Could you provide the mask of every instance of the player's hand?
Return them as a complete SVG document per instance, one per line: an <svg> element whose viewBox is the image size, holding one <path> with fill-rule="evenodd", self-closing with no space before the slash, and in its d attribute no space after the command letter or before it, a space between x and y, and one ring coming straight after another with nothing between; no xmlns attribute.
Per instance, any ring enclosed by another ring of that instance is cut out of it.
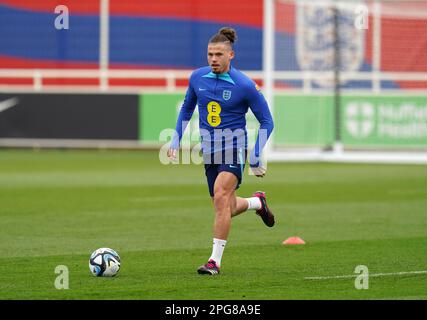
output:
<svg viewBox="0 0 427 320"><path fill-rule="evenodd" d="M261 177L261 178L265 176L266 172L266 168L261 165L262 166L254 167L250 167L250 168L255 176L260 177Z"/></svg>
<svg viewBox="0 0 427 320"><path fill-rule="evenodd" d="M167 155L169 158L170 159L175 162L177 161L177 149L170 148L169 150L168 148Z"/></svg>

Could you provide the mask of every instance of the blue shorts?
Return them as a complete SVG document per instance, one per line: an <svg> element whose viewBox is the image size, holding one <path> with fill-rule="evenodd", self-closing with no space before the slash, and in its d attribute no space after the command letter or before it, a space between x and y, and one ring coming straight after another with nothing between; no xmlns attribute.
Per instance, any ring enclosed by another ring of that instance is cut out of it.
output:
<svg viewBox="0 0 427 320"><path fill-rule="evenodd" d="M205 172L207 179L208 186L211 197L215 196L214 195L214 186L216 179L220 172L230 172L234 174L237 178L238 182L235 188L236 190L240 187L244 170L247 153L247 149L234 149L229 152L218 153L216 154L204 154L203 156L205 168Z"/></svg>

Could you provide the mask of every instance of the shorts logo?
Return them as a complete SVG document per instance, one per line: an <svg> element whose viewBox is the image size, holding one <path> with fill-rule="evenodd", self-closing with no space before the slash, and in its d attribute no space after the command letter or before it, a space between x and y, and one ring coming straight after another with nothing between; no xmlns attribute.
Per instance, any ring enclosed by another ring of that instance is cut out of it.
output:
<svg viewBox="0 0 427 320"><path fill-rule="evenodd" d="M223 99L227 101L228 100L232 97L231 96L232 92L229 90L223 90Z"/></svg>

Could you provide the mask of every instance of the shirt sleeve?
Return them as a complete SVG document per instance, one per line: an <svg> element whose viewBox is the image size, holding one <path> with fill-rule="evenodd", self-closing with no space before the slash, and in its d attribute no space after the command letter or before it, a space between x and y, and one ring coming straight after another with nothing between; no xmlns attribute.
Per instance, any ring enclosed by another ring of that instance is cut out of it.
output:
<svg viewBox="0 0 427 320"><path fill-rule="evenodd" d="M184 132L192 116L196 106L197 102L197 97L195 93L193 84L194 80L193 74L190 78L189 86L186 93L185 98L178 117L173 138L172 139L171 148L175 149L179 149L181 139Z"/></svg>
<svg viewBox="0 0 427 320"><path fill-rule="evenodd" d="M259 88L253 81L248 90L248 103L251 110L254 114L260 125L255 145L250 155L249 160L250 166L254 167L258 167L260 164L260 158L262 151L266 144L268 139L272 132L274 127L273 119L267 103L264 97Z"/></svg>

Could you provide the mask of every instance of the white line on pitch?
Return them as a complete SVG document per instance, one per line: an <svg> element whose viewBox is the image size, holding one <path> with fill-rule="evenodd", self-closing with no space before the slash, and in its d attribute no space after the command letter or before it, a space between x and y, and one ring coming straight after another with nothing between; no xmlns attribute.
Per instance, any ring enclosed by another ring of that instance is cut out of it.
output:
<svg viewBox="0 0 427 320"><path fill-rule="evenodd" d="M427 274L427 271L410 271L406 272L386 273L379 273L369 274L369 277L393 276L407 275L416 274ZM312 277L306 277L303 279L308 280L322 280L333 279L350 278L354 278L360 275L356 274L354 275L348 275L332 276L328 276L320 277L322 276Z"/></svg>

